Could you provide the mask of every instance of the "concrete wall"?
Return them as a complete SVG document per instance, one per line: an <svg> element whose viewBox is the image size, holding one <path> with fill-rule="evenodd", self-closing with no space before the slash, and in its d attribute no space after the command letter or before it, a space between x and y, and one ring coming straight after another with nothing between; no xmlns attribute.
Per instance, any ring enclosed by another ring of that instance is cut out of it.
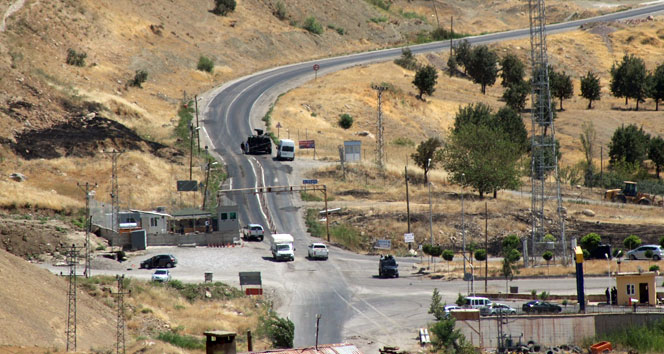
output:
<svg viewBox="0 0 664 354"><path fill-rule="evenodd" d="M583 339L612 332L630 327L639 326L658 321L664 320L664 313L628 313L626 314L589 314L567 315L536 315L510 316L506 324L503 324L503 333L512 335L515 342L519 340L519 336L523 333L522 342L532 340L544 346L552 346L576 343L581 343ZM474 346L486 349L496 348L498 332L498 317L483 317L479 320L456 320L456 326Z"/></svg>
<svg viewBox="0 0 664 354"><path fill-rule="evenodd" d="M186 244L194 244L198 246L219 245L225 245L233 243L234 239L239 239L239 234L236 230L231 232L196 233L183 235L168 233L170 234L147 235L147 246L174 246ZM101 236L108 240L111 246L122 247L131 247L131 239L129 234L117 234L110 230L101 228L99 232Z"/></svg>

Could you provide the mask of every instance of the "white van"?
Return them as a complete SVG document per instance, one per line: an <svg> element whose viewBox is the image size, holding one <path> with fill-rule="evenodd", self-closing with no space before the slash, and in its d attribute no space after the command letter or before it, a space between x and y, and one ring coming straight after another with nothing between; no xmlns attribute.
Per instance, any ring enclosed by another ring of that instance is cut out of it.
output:
<svg viewBox="0 0 664 354"><path fill-rule="evenodd" d="M471 296L465 298L465 306L463 307L475 309L480 309L483 307L490 306L492 303L488 298L484 297L477 297Z"/></svg>
<svg viewBox="0 0 664 354"><path fill-rule="evenodd" d="M279 160L288 160L293 161L295 156L295 145L293 140L287 139L281 139L278 145L277 150L277 154L276 158Z"/></svg>

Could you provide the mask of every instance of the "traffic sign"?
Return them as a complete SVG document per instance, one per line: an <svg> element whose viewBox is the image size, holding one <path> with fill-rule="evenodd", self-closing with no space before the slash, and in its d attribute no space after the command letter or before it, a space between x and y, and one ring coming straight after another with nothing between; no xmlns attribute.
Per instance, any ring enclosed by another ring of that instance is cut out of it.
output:
<svg viewBox="0 0 664 354"><path fill-rule="evenodd" d="M279 121L276 125L276 128L281 128L282 126L280 122Z"/></svg>
<svg viewBox="0 0 664 354"><path fill-rule="evenodd" d="M319 64L314 64L313 66L313 70L316 71L318 71L320 67Z"/></svg>
<svg viewBox="0 0 664 354"><path fill-rule="evenodd" d="M299 140L299 148L302 149L315 149L315 140Z"/></svg>
<svg viewBox="0 0 664 354"><path fill-rule="evenodd" d="M316 179L304 179L302 183L305 184L318 184L318 180Z"/></svg>
<svg viewBox="0 0 664 354"><path fill-rule="evenodd" d="M405 233L404 236L404 242L409 243L411 243L415 242L414 239L414 234L412 233Z"/></svg>
<svg viewBox="0 0 664 354"><path fill-rule="evenodd" d="M374 246L374 248L379 249L391 249L391 240L387 240L387 239L385 240L376 240L376 242Z"/></svg>

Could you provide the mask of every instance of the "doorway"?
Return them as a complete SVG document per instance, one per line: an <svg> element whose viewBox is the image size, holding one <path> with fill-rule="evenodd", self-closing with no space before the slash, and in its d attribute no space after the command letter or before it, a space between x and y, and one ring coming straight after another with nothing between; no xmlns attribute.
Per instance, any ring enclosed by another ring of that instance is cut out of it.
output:
<svg viewBox="0 0 664 354"><path fill-rule="evenodd" d="M639 303L644 304L649 304L649 294L648 283L639 283Z"/></svg>

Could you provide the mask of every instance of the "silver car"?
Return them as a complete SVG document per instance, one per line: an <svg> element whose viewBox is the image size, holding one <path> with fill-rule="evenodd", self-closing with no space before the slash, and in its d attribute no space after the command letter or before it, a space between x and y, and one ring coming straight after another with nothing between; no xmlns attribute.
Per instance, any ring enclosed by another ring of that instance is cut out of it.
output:
<svg viewBox="0 0 664 354"><path fill-rule="evenodd" d="M647 250L652 252L652 260L658 261L662 259L664 253L660 245L650 245L644 245L637 248L626 253L626 257L632 260L640 259L645 260L650 259L646 255Z"/></svg>
<svg viewBox="0 0 664 354"><path fill-rule="evenodd" d="M480 314L483 316L490 316L502 314L511 315L516 315L516 310L508 305L497 303L492 303L491 305L480 308Z"/></svg>

